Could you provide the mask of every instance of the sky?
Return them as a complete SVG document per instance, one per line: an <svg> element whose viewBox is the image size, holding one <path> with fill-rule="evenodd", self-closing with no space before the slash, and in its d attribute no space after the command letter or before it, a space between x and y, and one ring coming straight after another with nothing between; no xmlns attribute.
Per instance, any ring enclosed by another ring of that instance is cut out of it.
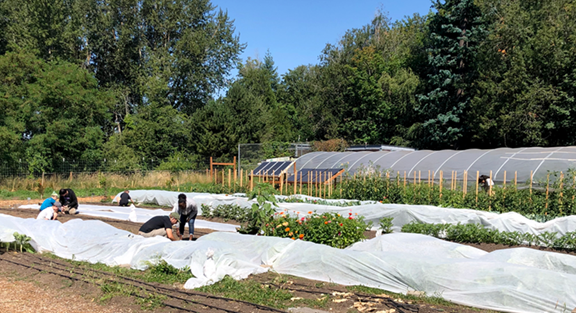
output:
<svg viewBox="0 0 576 313"><path fill-rule="evenodd" d="M228 12L229 17L234 20L235 33L240 36L240 42L248 45L240 57L245 61L248 57L262 59L269 49L280 75L300 65L318 64L318 57L327 43L336 44L346 31L353 28L359 28L371 22L376 13L379 9L388 14L392 21L400 20L415 13L425 15L429 12L431 5L431 0L295 0L211 0L212 4L223 10Z"/></svg>

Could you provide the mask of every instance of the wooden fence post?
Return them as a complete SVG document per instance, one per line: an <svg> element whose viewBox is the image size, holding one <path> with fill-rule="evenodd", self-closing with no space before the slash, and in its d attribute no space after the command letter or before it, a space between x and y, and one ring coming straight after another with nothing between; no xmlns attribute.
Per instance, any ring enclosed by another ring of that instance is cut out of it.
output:
<svg viewBox="0 0 576 313"><path fill-rule="evenodd" d="M231 169L229 168L228 184L230 190L231 187L232 177Z"/></svg>
<svg viewBox="0 0 576 313"><path fill-rule="evenodd" d="M479 179L479 171L477 171L477 175L475 183L476 187L476 205L478 202L478 195Z"/></svg>
<svg viewBox="0 0 576 313"><path fill-rule="evenodd" d="M250 182L250 191L253 191L254 178L253 174L253 170L252 169L250 176L251 177Z"/></svg>
<svg viewBox="0 0 576 313"><path fill-rule="evenodd" d="M240 175L239 179L240 177L239 184L240 182L240 187L242 187L243 183L243 169L240 169Z"/></svg>
<svg viewBox="0 0 576 313"><path fill-rule="evenodd" d="M441 201L442 195L443 175L443 171L440 171L439 192L439 198Z"/></svg>
<svg viewBox="0 0 576 313"><path fill-rule="evenodd" d="M545 209L548 209L549 190L549 181L550 173L548 173L547 176L546 194L546 198ZM546 211L545 214L547 213Z"/></svg>
<svg viewBox="0 0 576 313"><path fill-rule="evenodd" d="M294 182L293 180L294 188L294 195L297 194L297 187L298 177L297 173L298 174L296 166L296 163L294 163Z"/></svg>
<svg viewBox="0 0 576 313"><path fill-rule="evenodd" d="M302 194L302 173L300 170L300 177L299 184L300 182L299 194Z"/></svg>

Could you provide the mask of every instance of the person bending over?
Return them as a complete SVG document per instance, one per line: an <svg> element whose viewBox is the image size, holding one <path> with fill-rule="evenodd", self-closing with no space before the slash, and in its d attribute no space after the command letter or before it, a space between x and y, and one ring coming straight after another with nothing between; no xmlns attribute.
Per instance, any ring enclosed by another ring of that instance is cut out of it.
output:
<svg viewBox="0 0 576 313"><path fill-rule="evenodd" d="M129 190L125 190L120 196L119 206L128 206L129 201L130 202L134 203L129 194Z"/></svg>
<svg viewBox="0 0 576 313"><path fill-rule="evenodd" d="M56 201L52 206L51 208L42 210L39 214L36 219L41 220L57 220L59 210L61 209L61 205L60 202Z"/></svg>
<svg viewBox="0 0 576 313"><path fill-rule="evenodd" d="M178 202L174 205L173 212L178 212L180 215L180 222L179 227L177 231L177 235L181 240L184 233L185 224L188 223L189 227L189 240L191 241L193 240L195 219L196 219L198 211L196 202L192 199L187 199L186 194L179 194L178 197Z"/></svg>
<svg viewBox="0 0 576 313"><path fill-rule="evenodd" d="M57 200L58 196L58 194L54 191L51 195L51 197L44 200L41 205L39 210L42 211L48 208L51 208Z"/></svg>
<svg viewBox="0 0 576 313"><path fill-rule="evenodd" d="M152 218L142 225L138 234L146 238L157 236L161 236L166 237L173 241L177 240L174 236L172 229L172 225L176 224L180 218L179 214L175 212L171 212L169 216L157 216Z"/></svg>
<svg viewBox="0 0 576 313"><path fill-rule="evenodd" d="M78 201L76 196L73 190L69 189L60 189L59 193L60 197L59 201L62 205L62 211L66 214L76 214L78 211Z"/></svg>

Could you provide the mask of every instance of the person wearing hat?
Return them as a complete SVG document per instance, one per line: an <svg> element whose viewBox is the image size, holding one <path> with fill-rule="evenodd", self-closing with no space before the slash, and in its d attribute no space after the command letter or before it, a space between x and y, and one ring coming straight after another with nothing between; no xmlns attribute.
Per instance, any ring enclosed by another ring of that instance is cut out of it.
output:
<svg viewBox="0 0 576 313"><path fill-rule="evenodd" d="M167 237L174 242L176 239L174 236L172 229L172 225L176 224L180 219L180 215L176 212L172 212L167 216L156 216L152 218L143 224L139 230L139 235L147 238L157 236Z"/></svg>
<svg viewBox="0 0 576 313"><path fill-rule="evenodd" d="M44 200L41 205L39 210L42 211L48 208L52 207L57 200L58 196L58 194L54 191L51 195L51 197Z"/></svg>
<svg viewBox="0 0 576 313"><path fill-rule="evenodd" d="M173 212L178 212L180 215L180 222L179 226L177 230L177 235L181 240L184 233L185 224L188 223L189 227L189 240L192 241L194 233L194 226L195 220L197 216L198 211L196 202L192 199L187 199L186 195L182 193L178 195L178 201L173 208Z"/></svg>
<svg viewBox="0 0 576 313"><path fill-rule="evenodd" d="M45 209L41 211L40 212L36 219L41 220L57 220L59 210L61 209L61 203L57 201L52 205L51 209Z"/></svg>
<svg viewBox="0 0 576 313"><path fill-rule="evenodd" d="M67 214L76 214L78 211L78 201L76 196L73 190L71 189L66 189L62 188L64 189L60 189L59 193L60 197L59 201L60 201L63 207L62 206L62 211Z"/></svg>

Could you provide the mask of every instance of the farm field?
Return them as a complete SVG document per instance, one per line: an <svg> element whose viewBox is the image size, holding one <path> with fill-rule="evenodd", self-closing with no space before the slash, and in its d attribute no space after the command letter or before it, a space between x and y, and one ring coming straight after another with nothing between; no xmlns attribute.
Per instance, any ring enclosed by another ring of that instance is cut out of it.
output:
<svg viewBox="0 0 576 313"><path fill-rule="evenodd" d="M227 279L213 286L200 288L206 292L199 296L201 301L191 295L199 292L182 289L182 282L169 284L154 284L153 289L147 289L140 294L132 293L123 293L111 287L101 287L107 276L106 271L117 274L118 268L98 267L101 272L95 278L93 265L57 258L51 255L8 252L3 249L0 256L2 284L2 291L10 300L1 305L10 310L9 304L15 302L27 302L23 294L9 294L16 287L35 291L58 289L55 303L45 305L47 311L70 298L68 294L73 293L75 305L70 307L68 312L81 312L88 308L98 312L113 308L115 312L136 312L152 309L156 312L186 312L190 310L197 312L222 312L209 307L214 306L233 312L264 312L275 311L268 309L259 309L229 300L206 298L206 294L227 297L243 296L247 289L254 288L265 291L261 299L246 300L282 310L299 302L306 307L310 307L331 312L381 312L494 312L452 304L437 297L421 299L414 296L396 295L375 289L363 287L348 287L284 275L269 273L254 275L240 282ZM81 216L63 216L62 223L75 218L101 220L117 228L136 233L140 224L127 221ZM36 210L0 208L0 213L23 218L35 218ZM213 230L195 229L198 237L208 234ZM120 280L114 284L127 284L133 287L137 282ZM504 248L493 245L484 245L484 250ZM196 301L205 304L195 308L189 301ZM23 312L34 309L24 307L17 309ZM225 222L216 217L212 221ZM162 294L156 295L156 290L161 290ZM137 270L135 275L144 275ZM272 299L279 299L272 303L268 303ZM292 298L302 298L292 302ZM62 275L76 277L71 278Z"/></svg>

